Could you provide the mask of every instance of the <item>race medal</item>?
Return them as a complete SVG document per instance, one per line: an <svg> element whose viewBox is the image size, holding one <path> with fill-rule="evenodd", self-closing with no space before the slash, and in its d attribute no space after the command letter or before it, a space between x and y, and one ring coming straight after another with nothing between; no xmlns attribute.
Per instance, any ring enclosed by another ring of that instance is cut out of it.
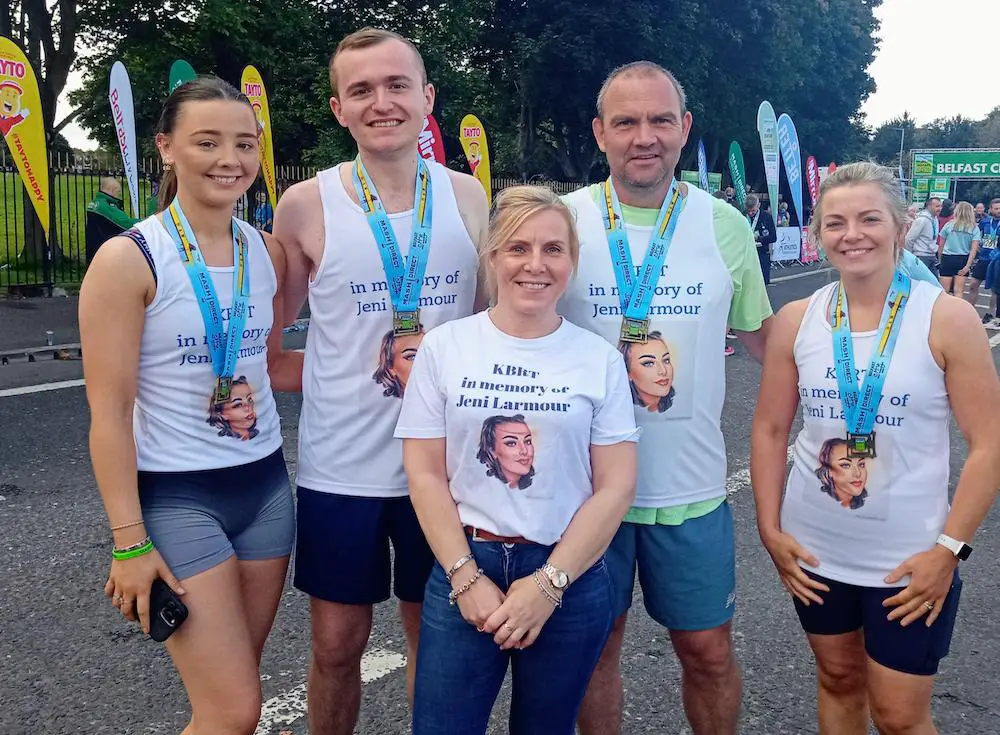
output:
<svg viewBox="0 0 1000 735"><path fill-rule="evenodd" d="M858 434L847 432L848 456L849 459L876 458L875 443L875 431L868 434Z"/></svg>
<svg viewBox="0 0 1000 735"><path fill-rule="evenodd" d="M419 334L420 328L419 309L412 311L398 311L393 308L393 335L400 336Z"/></svg>
<svg viewBox="0 0 1000 735"><path fill-rule="evenodd" d="M217 405L228 402L231 396L232 380L230 377L218 377L213 392L213 403Z"/></svg>
<svg viewBox="0 0 1000 735"><path fill-rule="evenodd" d="M620 341L632 343L646 343L649 329L649 319L638 320L626 317L622 321L620 336Z"/></svg>

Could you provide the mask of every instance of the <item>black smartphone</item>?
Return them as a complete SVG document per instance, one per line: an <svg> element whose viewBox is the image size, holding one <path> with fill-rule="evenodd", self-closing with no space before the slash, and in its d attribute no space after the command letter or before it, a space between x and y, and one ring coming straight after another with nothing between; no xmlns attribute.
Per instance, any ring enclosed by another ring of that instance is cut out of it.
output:
<svg viewBox="0 0 1000 735"><path fill-rule="evenodd" d="M149 605L150 637L157 642L164 642L188 618L188 610L177 594L161 579L157 578L152 584Z"/></svg>

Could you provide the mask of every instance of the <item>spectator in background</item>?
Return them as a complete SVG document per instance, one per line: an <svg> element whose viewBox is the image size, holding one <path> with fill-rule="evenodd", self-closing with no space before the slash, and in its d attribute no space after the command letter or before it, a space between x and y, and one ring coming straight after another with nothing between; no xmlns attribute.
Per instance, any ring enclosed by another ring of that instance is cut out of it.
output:
<svg viewBox="0 0 1000 735"><path fill-rule="evenodd" d="M256 200L257 204L253 214L252 224L259 230L271 233L273 224L273 211L266 188L260 188L256 194Z"/></svg>
<svg viewBox="0 0 1000 735"><path fill-rule="evenodd" d="M905 246L925 264L931 272L937 275L937 239L940 233L937 218L942 209L942 200L937 197L932 197L927 200L925 207L917 214L905 236Z"/></svg>
<svg viewBox="0 0 1000 735"><path fill-rule="evenodd" d="M90 264L102 244L133 226L137 220L129 216L124 210L121 183L113 177L101 177L99 187L94 197L86 206L85 243L86 266Z"/></svg>
<svg viewBox="0 0 1000 735"><path fill-rule="evenodd" d="M940 233L946 224L954 219L955 213L955 202L949 199L945 199L942 203L941 211L938 217L938 232Z"/></svg>
<svg viewBox="0 0 1000 735"><path fill-rule="evenodd" d="M776 225L779 227L787 227L791 226L791 220L789 212L788 204L787 202L781 201L778 206L777 219Z"/></svg>
<svg viewBox="0 0 1000 735"><path fill-rule="evenodd" d="M753 232L762 274L766 285L770 283L771 254L771 247L777 240L776 228L771 214L761 208L759 198L752 194L746 197L747 217Z"/></svg>
<svg viewBox="0 0 1000 735"><path fill-rule="evenodd" d="M977 225L978 225L985 215L985 205L982 201L975 204L974 211L975 221Z"/></svg>

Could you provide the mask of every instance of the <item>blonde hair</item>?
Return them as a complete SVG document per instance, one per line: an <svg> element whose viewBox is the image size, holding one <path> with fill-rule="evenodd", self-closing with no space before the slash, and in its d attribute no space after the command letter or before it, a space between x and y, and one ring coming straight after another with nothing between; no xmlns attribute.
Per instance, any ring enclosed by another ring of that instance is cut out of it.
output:
<svg viewBox="0 0 1000 735"><path fill-rule="evenodd" d="M527 220L545 211L557 211L565 220L569 231L568 246L575 274L579 261L580 243L572 212L556 193L547 187L520 185L502 190L494 199L486 242L480 253L480 266L485 275L491 302L496 303L498 286L495 270L489 266L491 260Z"/></svg>
<svg viewBox="0 0 1000 735"><path fill-rule="evenodd" d="M339 42L330 59L328 67L330 81L333 97L339 97L338 83L335 68L335 62L338 56L344 52L369 48L390 40L398 41L409 47L415 55L420 72L422 84L427 85L427 75L423 59L417 47L408 39L399 34L392 31L370 27L365 27L346 36Z"/></svg>
<svg viewBox="0 0 1000 735"><path fill-rule="evenodd" d="M955 206L953 224L953 230L962 232L973 233L976 227L975 212L971 204L963 201L959 203Z"/></svg>
<svg viewBox="0 0 1000 735"><path fill-rule="evenodd" d="M826 194L832 190L845 186L854 186L872 184L880 189L886 201L888 210L897 228L897 239L902 230L910 221L907 205L902 197L899 181L889 168L870 161L864 161L839 166L822 182L810 227L810 237L815 244L821 245L820 233L822 229L823 205Z"/></svg>

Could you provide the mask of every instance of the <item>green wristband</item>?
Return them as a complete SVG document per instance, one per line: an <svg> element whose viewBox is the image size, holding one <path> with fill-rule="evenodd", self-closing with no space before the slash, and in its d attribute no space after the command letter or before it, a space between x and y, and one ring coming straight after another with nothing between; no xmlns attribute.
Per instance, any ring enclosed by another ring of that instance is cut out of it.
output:
<svg viewBox="0 0 1000 735"><path fill-rule="evenodd" d="M112 554L114 560L126 560L147 554L153 550L154 546L152 540L147 538L146 542L137 548L131 548L124 550L113 549Z"/></svg>

